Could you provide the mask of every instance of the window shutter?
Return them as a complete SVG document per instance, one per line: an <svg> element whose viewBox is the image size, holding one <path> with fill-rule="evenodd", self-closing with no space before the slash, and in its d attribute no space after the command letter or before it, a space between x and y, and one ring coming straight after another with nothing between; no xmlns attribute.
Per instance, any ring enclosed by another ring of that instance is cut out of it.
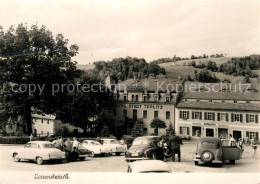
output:
<svg viewBox="0 0 260 184"><path fill-rule="evenodd" d="M194 119L194 116L195 112L193 110L192 112L192 119Z"/></svg>
<svg viewBox="0 0 260 184"><path fill-rule="evenodd" d="M179 116L181 120L182 118L182 111L179 111Z"/></svg>
<svg viewBox="0 0 260 184"><path fill-rule="evenodd" d="M234 122L234 115L235 114L231 113L231 121Z"/></svg>
<svg viewBox="0 0 260 184"><path fill-rule="evenodd" d="M182 127L180 125L180 134L182 134Z"/></svg>
<svg viewBox="0 0 260 184"><path fill-rule="evenodd" d="M212 118L213 116L213 121L215 121L215 113L213 111Z"/></svg>
<svg viewBox="0 0 260 184"><path fill-rule="evenodd" d="M204 112L204 120L207 120L207 114L208 113Z"/></svg>
<svg viewBox="0 0 260 184"><path fill-rule="evenodd" d="M189 135L189 127L187 127L187 135Z"/></svg>
<svg viewBox="0 0 260 184"><path fill-rule="evenodd" d="M244 115L240 114L240 122L243 123L243 116Z"/></svg>
<svg viewBox="0 0 260 184"><path fill-rule="evenodd" d="M228 114L227 112L226 114L226 121L228 122L229 121Z"/></svg>
<svg viewBox="0 0 260 184"><path fill-rule="evenodd" d="M256 113L255 118L255 123L258 123L258 115Z"/></svg>
<svg viewBox="0 0 260 184"><path fill-rule="evenodd" d="M246 123L249 123L249 116L250 115L246 114Z"/></svg>
<svg viewBox="0 0 260 184"><path fill-rule="evenodd" d="M256 133L256 140L258 141L259 140L258 133L257 131Z"/></svg>
<svg viewBox="0 0 260 184"><path fill-rule="evenodd" d="M187 111L187 119L189 119L189 111Z"/></svg>
<svg viewBox="0 0 260 184"><path fill-rule="evenodd" d="M217 121L220 121L220 113L217 113Z"/></svg>
<svg viewBox="0 0 260 184"><path fill-rule="evenodd" d="M202 112L200 112L200 120L202 120Z"/></svg>

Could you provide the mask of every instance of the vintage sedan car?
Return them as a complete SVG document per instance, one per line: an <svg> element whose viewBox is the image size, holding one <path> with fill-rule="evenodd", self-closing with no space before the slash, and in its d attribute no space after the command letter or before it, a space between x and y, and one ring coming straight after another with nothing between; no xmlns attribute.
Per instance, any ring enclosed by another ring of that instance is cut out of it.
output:
<svg viewBox="0 0 260 184"><path fill-rule="evenodd" d="M193 157L194 164L197 165L200 163L213 163L218 164L220 167L224 161L228 159L231 164L235 164L235 160L239 160L240 158L241 151L237 146L235 142L226 139L222 139L210 137L206 137L202 138L199 138L197 144L194 156Z"/></svg>
<svg viewBox="0 0 260 184"><path fill-rule="evenodd" d="M135 138L133 142L131 147L126 151L125 156L125 160L128 161L143 160L152 159L163 160L163 149L158 146L159 138L158 136L145 136L141 137Z"/></svg>
<svg viewBox="0 0 260 184"><path fill-rule="evenodd" d="M108 156L110 152L110 150L107 146L103 145L97 141L93 140L85 140L82 142L82 146L87 149L91 151L91 156L94 157L95 155L99 155Z"/></svg>
<svg viewBox="0 0 260 184"><path fill-rule="evenodd" d="M172 172L170 168L165 162L158 160L138 160L140 161L136 161L129 164L127 170L128 173L170 173Z"/></svg>
<svg viewBox="0 0 260 184"><path fill-rule="evenodd" d="M118 156L122 154L120 153L124 153L126 150L126 146L125 144L121 144L120 141L119 141L115 139L101 139L103 145L108 147L111 153L115 153Z"/></svg>
<svg viewBox="0 0 260 184"><path fill-rule="evenodd" d="M32 160L37 162L37 164L42 164L46 161L55 160L60 160L58 161L66 160L65 153L58 149L57 149L53 143L46 141L30 141L32 142L28 142L23 148L12 151L11 155L13 158L15 162L19 162L21 159L26 160Z"/></svg>

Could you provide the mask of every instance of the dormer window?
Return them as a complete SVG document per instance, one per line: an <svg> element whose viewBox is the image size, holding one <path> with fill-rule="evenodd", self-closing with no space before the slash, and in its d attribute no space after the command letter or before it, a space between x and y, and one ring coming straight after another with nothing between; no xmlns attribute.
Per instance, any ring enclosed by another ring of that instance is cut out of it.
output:
<svg viewBox="0 0 260 184"><path fill-rule="evenodd" d="M147 96L143 96L143 101L146 102L147 100Z"/></svg>
<svg viewBox="0 0 260 184"><path fill-rule="evenodd" d="M154 99L155 102L159 101L158 100L158 96L155 96Z"/></svg>

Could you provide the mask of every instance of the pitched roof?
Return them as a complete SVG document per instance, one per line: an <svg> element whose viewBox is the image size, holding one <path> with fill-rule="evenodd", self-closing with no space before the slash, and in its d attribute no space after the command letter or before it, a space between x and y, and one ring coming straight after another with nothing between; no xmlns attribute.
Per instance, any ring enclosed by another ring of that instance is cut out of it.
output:
<svg viewBox="0 0 260 184"><path fill-rule="evenodd" d="M246 103L230 103L212 102L185 102L181 101L177 106L179 108L192 109L211 110L224 110L241 111L245 111L260 112L260 104Z"/></svg>

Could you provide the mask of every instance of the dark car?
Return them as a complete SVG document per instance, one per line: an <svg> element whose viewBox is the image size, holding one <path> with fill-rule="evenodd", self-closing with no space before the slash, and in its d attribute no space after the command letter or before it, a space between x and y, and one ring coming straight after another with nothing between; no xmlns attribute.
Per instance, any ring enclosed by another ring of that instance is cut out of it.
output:
<svg viewBox="0 0 260 184"><path fill-rule="evenodd" d="M128 161L143 160L148 159L152 159L163 160L163 149L158 146L158 143L160 139L158 136L145 136L141 137L135 138L133 142L131 147L126 151L125 156L125 160Z"/></svg>
<svg viewBox="0 0 260 184"><path fill-rule="evenodd" d="M79 144L79 146L77 152L66 152L66 157L68 161L78 160L78 159L82 161L85 160L86 157L90 157L92 154L93 153L89 150L83 147L82 144Z"/></svg>
<svg viewBox="0 0 260 184"><path fill-rule="evenodd" d="M239 160L240 158L241 150L237 147L236 142L225 139L222 140L218 138L206 137L202 138L199 138L197 144L194 156L193 155L193 160L196 166L200 163L213 163L218 164L221 166L224 161L225 160L229 160L230 164L235 164L235 160Z"/></svg>

